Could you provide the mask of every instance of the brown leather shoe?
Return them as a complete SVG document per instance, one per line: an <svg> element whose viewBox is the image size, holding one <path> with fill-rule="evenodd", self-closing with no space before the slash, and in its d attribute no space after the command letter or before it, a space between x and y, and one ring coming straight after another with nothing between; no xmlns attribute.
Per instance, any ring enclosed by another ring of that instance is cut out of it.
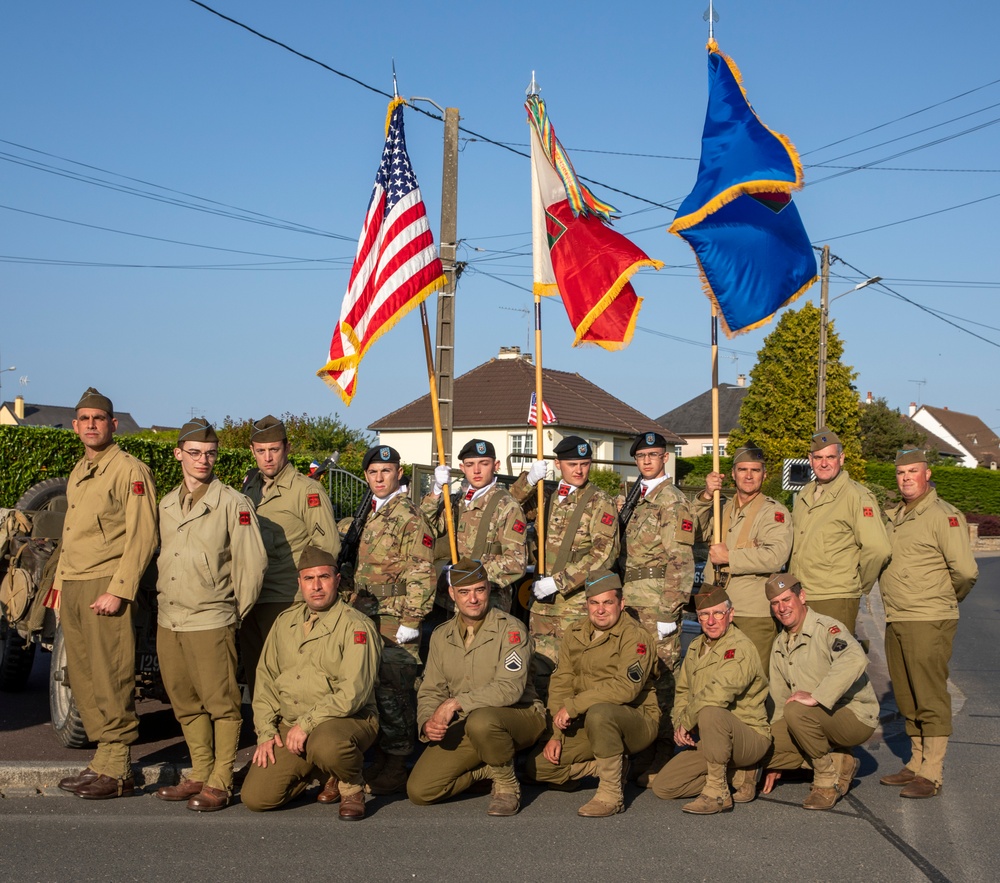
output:
<svg viewBox="0 0 1000 883"><path fill-rule="evenodd" d="M900 791L900 797L914 799L922 799L931 798L937 795L940 791L941 785L930 780L920 775L916 775L913 780Z"/></svg>
<svg viewBox="0 0 1000 883"><path fill-rule="evenodd" d="M77 775L64 778L58 783L58 788L65 791L73 793L80 787L91 783L98 778L98 774L88 767L83 770Z"/></svg>
<svg viewBox="0 0 1000 883"><path fill-rule="evenodd" d="M916 777L916 773L912 770L904 766L899 772L882 776L879 781L881 785L894 786L902 786L910 784Z"/></svg>
<svg viewBox="0 0 1000 883"><path fill-rule="evenodd" d="M518 793L508 792L501 792L493 788L491 799L487 808L487 815L497 817L507 817L516 815L520 808L520 801Z"/></svg>
<svg viewBox="0 0 1000 883"><path fill-rule="evenodd" d="M155 796L161 800L170 801L176 801L187 800L191 797L201 792L204 782L196 781L185 779L175 785L165 786L160 788L155 792Z"/></svg>
<svg viewBox="0 0 1000 883"><path fill-rule="evenodd" d="M733 810L733 801L731 796L721 797L712 797L701 793L696 799L682 806L682 811L693 814L704 815L716 814Z"/></svg>
<svg viewBox="0 0 1000 883"><path fill-rule="evenodd" d="M208 812L220 810L228 806L230 802L230 796L227 791L208 786L204 786L198 794L191 796L187 803L187 809L202 812Z"/></svg>
<svg viewBox="0 0 1000 883"><path fill-rule="evenodd" d="M836 788L841 797L846 797L860 768L860 760L850 755L844 757L842 761L842 765L839 773Z"/></svg>
<svg viewBox="0 0 1000 883"><path fill-rule="evenodd" d="M835 787L818 787L814 785L802 805L804 809L815 810L828 810L834 807L840 796Z"/></svg>
<svg viewBox="0 0 1000 883"><path fill-rule="evenodd" d="M339 811L339 817L341 820L352 821L362 820L365 816L365 797L363 789L351 795L342 796Z"/></svg>
<svg viewBox="0 0 1000 883"><path fill-rule="evenodd" d="M84 799L100 800L131 796L134 794L134 780L131 776L125 779L117 779L102 774L88 784L78 787L73 793Z"/></svg>
<svg viewBox="0 0 1000 883"><path fill-rule="evenodd" d="M339 781L336 776L330 776L320 793L316 796L316 801L321 804L333 804L338 802L341 798L339 787Z"/></svg>

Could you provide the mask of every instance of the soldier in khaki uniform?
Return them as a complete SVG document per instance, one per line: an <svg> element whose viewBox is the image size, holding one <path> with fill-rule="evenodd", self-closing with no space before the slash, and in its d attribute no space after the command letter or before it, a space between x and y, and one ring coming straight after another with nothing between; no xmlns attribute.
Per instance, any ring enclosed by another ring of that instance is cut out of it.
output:
<svg viewBox="0 0 1000 883"><path fill-rule="evenodd" d="M852 634L855 630L860 597L869 593L890 555L890 546L874 495L843 472L843 448L837 435L825 428L812 437L809 460L816 477L797 494L793 508L794 539L789 569L798 576L810 599L810 606L815 612L832 617L845 624Z"/></svg>
<svg viewBox="0 0 1000 883"><path fill-rule="evenodd" d="M894 694L911 742L911 756L901 771L881 777L881 784L903 787L899 796L911 798L931 798L940 791L947 743L952 730L951 701L947 688L950 657L959 617L958 604L969 594L978 577L978 568L972 554L966 520L956 508L939 498L930 483L931 475L923 450L901 451L896 459L896 478L903 502L888 512L892 560L879 580L886 613L885 651Z"/></svg>
<svg viewBox="0 0 1000 883"><path fill-rule="evenodd" d="M89 387L77 405L73 427L84 446L84 455L71 472L67 488L67 507L55 588L60 591L60 617L67 653L67 673L88 738L98 743L94 758L80 774L62 779L58 787L88 799L104 799L133 794L134 786L129 747L137 738L138 724L134 703L135 675L135 643L133 627L133 606L140 580L156 548L156 495L149 467L122 451L112 440L117 427L111 400Z"/></svg>
<svg viewBox="0 0 1000 883"><path fill-rule="evenodd" d="M278 808L302 792L318 772L323 780L332 778L340 804L339 818L348 821L364 819L365 811L362 770L364 751L374 742L379 727L374 692L382 642L370 619L339 599L336 558L326 550L308 545L299 559L299 587L305 603L293 605L280 615L269 634L258 668L258 688L253 701L254 719L258 742L250 771L241 791L242 802L253 812Z"/></svg>
<svg viewBox="0 0 1000 883"><path fill-rule="evenodd" d="M212 811L228 806L233 786L233 770L241 729L241 691L237 681L236 629L259 595L267 558L252 502L215 478L214 468L218 452L218 437L204 418L195 418L181 428L174 454L181 465L183 482L160 501L160 553L158 561L158 612L157 651L163 679L174 713L181 726L192 762L192 775L176 785L161 787L156 793L161 800L186 800L189 810Z"/></svg>
<svg viewBox="0 0 1000 883"><path fill-rule="evenodd" d="M462 793L476 780L492 780L492 796L486 813L491 816L513 816L520 809L520 787L514 771L514 752L534 745L545 727L545 713L528 675L533 644L523 623L489 604L491 588L483 563L463 558L449 570L450 592L457 614L434 631L418 696L417 723L421 740L430 743L415 765L406 785L411 802L424 806Z"/></svg>
<svg viewBox="0 0 1000 883"><path fill-rule="evenodd" d="M489 603L506 612L511 612L512 588L526 574L527 550L525 541L526 521L523 510L506 489L498 485L495 477L500 467L493 444L483 439L471 439L459 452L459 465L469 486L460 500L456 494L452 500L452 512L456 522L456 544L459 557L481 561L486 570L491 587ZM432 491L421 501L421 512L438 537L446 536L445 512L442 500L443 487L450 481L450 470L445 466L437 466Z"/></svg>
<svg viewBox="0 0 1000 883"><path fill-rule="evenodd" d="M732 478L736 487L735 497L723 501L720 542L711 544L709 551L709 564L722 569L729 576L724 586L734 605L733 623L757 646L765 672L769 665L772 644L777 635L777 627L764 591L764 586L770 574L780 571L787 563L792 547L792 521L788 510L779 502L760 492L767 475L763 451L748 445L737 450L733 458ZM713 472L706 475L706 489L696 500L695 511L701 533L707 541L714 534L713 493L722 489L723 474Z"/></svg>
<svg viewBox="0 0 1000 883"><path fill-rule="evenodd" d="M767 762L769 771L762 793L770 793L781 769L798 769L806 762L814 771L813 786L802 807L813 810L830 810L848 791L860 764L851 749L870 739L878 723L879 703L866 673L868 660L863 649L840 621L818 614L807 607L805 593L794 574L773 574L766 584L766 593L775 615L784 628L775 642L771 655L769 687L774 706L771 724L774 747L773 757Z"/></svg>
<svg viewBox="0 0 1000 883"><path fill-rule="evenodd" d="M734 801L742 803L754 800L759 764L771 745L765 705L768 684L755 646L738 628L732 627L733 606L724 589L706 583L694 597L703 633L691 643L680 669L673 711L674 739L682 750L657 774L652 787L656 796L666 799L697 797L682 807L683 812L707 815L733 810ZM727 774L732 768L735 795L731 794Z"/></svg>
<svg viewBox="0 0 1000 883"><path fill-rule="evenodd" d="M527 759L526 774L536 781L562 787L588 776L598 776L600 785L594 797L577 811L583 817L606 817L623 811L623 776L627 755L647 748L657 736L660 714L653 679L656 658L649 645L650 634L626 612L620 579L615 573L605 570L592 573L585 584L587 618L567 628L560 648L559 663L551 679L548 706L552 716L553 735Z"/></svg>
<svg viewBox="0 0 1000 883"><path fill-rule="evenodd" d="M290 448L284 423L269 415L253 423L250 446L258 467L245 482L243 490L255 506L268 559L268 564L258 601L244 620L240 630L240 643L250 693L253 697L257 663L269 630L279 614L295 600L297 589L297 560L308 544L328 550L335 558L340 552L340 539L329 495L321 484L299 473L289 461Z"/></svg>
<svg viewBox="0 0 1000 883"><path fill-rule="evenodd" d="M433 603L435 580L433 564L433 537L420 513L399 486L403 473L398 452L390 446L370 447L363 459L364 474L374 496L373 507L361 536L351 604L374 618L384 642L376 696L381 724L380 753L374 766L366 770L366 783L372 794L390 794L404 791L407 777L406 760L415 750L417 733L415 683L421 664L419 653L420 628Z"/></svg>
<svg viewBox="0 0 1000 883"><path fill-rule="evenodd" d="M614 501L604 492L588 482L592 458L591 446L579 436L569 436L554 448L556 468L560 469L562 477L557 490L546 501L546 514L544 519L545 571L535 582L532 591L537 602L532 605L529 626L535 643L534 678L540 696L545 697L550 676L558 661L558 648L565 630L586 616L584 585L590 572L611 568L616 562L620 549L617 510ZM536 461L529 470L521 475L511 490L513 498L524 505L535 493L535 484L545 476L545 461Z"/></svg>

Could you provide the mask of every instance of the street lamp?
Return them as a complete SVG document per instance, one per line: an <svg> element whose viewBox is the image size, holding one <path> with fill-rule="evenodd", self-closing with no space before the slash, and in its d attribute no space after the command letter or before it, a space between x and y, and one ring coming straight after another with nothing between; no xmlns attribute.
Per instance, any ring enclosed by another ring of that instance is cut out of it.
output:
<svg viewBox="0 0 1000 883"><path fill-rule="evenodd" d="M10 366L5 368L0 368L0 374L7 372L12 372L16 370L16 366ZM0 396L0 402L2 402L2 396ZM2 384L0 384L0 388L2 388Z"/></svg>

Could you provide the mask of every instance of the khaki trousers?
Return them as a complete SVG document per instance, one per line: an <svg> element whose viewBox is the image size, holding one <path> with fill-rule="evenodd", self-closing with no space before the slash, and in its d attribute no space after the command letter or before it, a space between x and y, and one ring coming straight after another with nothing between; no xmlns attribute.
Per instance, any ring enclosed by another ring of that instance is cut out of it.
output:
<svg viewBox="0 0 1000 883"><path fill-rule="evenodd" d="M290 602L274 602L270 603L260 603L253 606L241 624L239 632L240 649L251 702L253 698L257 668L263 649L265 641L277 617L290 606Z"/></svg>
<svg viewBox="0 0 1000 883"><path fill-rule="evenodd" d="M525 749L535 744L545 727L545 714L541 708L484 707L473 710L464 719L453 720L442 742L428 744L411 772L407 784L408 796L414 804L427 805L452 797L466 790L473 782L472 771L486 765L501 766L512 761L516 751Z"/></svg>
<svg viewBox="0 0 1000 883"><path fill-rule="evenodd" d="M660 736L664 738L672 738L671 715L675 690L675 675L679 667L682 653L681 640L681 618L676 618L677 629L661 641L658 637L657 622L666 620L668 614L673 621L675 615L667 613L663 607L630 607L626 610L643 625L649 633L651 643L655 646L658 662L655 672L654 686L661 714L660 723Z"/></svg>
<svg viewBox="0 0 1000 883"><path fill-rule="evenodd" d="M764 673L769 673L770 659L772 647L778 633L776 621L771 617L754 617L734 615L733 622L752 642L757 650L761 660Z"/></svg>
<svg viewBox="0 0 1000 883"><path fill-rule="evenodd" d="M654 778L652 789L658 798L669 799L692 797L701 794L705 786L709 763L741 769L750 768L758 764L771 746L770 738L741 721L731 712L718 707L705 707L699 712L697 725L698 739L696 750L680 750Z"/></svg>
<svg viewBox="0 0 1000 883"><path fill-rule="evenodd" d="M274 747L275 763L263 768L252 764L241 790L241 800L251 811L265 811L280 807L300 794L317 774L324 783L330 776L335 776L344 783L354 786L362 785L363 754L375 740L378 731L377 716L373 713L352 718L338 718L325 721L317 726L307 739L303 756L294 754L283 747ZM291 727L282 724L279 728L283 743Z"/></svg>
<svg viewBox="0 0 1000 883"><path fill-rule="evenodd" d="M856 633L856 625L860 602L860 598L837 598L816 600L808 596L807 589L808 607L819 614L833 618L844 624L852 635Z"/></svg>
<svg viewBox="0 0 1000 883"><path fill-rule="evenodd" d="M138 736L138 720L135 710L135 640L133 626L133 604L123 601L115 616L98 616L89 606L110 587L111 577L99 579L64 581L62 586L60 616L67 654L67 671L73 696L89 739L98 743L96 754L88 766L95 772L118 779L131 777L130 746Z"/></svg>
<svg viewBox="0 0 1000 883"><path fill-rule="evenodd" d="M899 710L905 719L907 735L921 737L950 736L952 732L952 710L947 685L953 643L958 623L957 619L937 622L904 621L887 623L885 637L885 651L893 690Z"/></svg>
<svg viewBox="0 0 1000 883"><path fill-rule="evenodd" d="M782 770L799 769L804 762L820 758L838 749L849 749L868 741L876 728L863 724L846 706L832 713L818 706L807 706L797 702L791 702L784 705L783 718L773 723L771 728L774 745L773 754L766 764L769 769Z"/></svg>

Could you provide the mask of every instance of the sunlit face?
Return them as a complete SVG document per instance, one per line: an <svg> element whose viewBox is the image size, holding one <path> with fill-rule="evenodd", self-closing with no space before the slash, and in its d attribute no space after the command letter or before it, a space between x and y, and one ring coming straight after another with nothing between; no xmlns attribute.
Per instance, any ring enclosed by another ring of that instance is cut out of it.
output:
<svg viewBox="0 0 1000 883"><path fill-rule="evenodd" d="M489 583L485 581L471 586L449 587L449 594L453 601L459 614L466 622L471 623L484 619L488 611L490 588Z"/></svg>
<svg viewBox="0 0 1000 883"><path fill-rule="evenodd" d="M273 478L284 468L288 461L291 446L287 440L283 441L252 443L251 449L257 463L258 468L263 475L268 478Z"/></svg>
<svg viewBox="0 0 1000 883"><path fill-rule="evenodd" d="M592 463L591 459L581 460L565 460L555 459L554 462L556 468L560 470L562 479L569 485L579 488L583 486L587 483Z"/></svg>
<svg viewBox="0 0 1000 883"><path fill-rule="evenodd" d="M785 628L792 632L797 632L801 627L806 615L807 609L804 589L797 593L789 589L770 601L771 612Z"/></svg>
<svg viewBox="0 0 1000 883"><path fill-rule="evenodd" d="M902 465L896 468L896 476L898 488L903 499L908 502L918 499L928 491L932 471L923 463L911 463L913 464Z"/></svg>
<svg viewBox="0 0 1000 883"><path fill-rule="evenodd" d="M500 462L486 457L478 457L474 458L466 458L460 462L459 467L471 487L477 490L487 486L494 480L494 476L500 467Z"/></svg>
<svg viewBox="0 0 1000 883"><path fill-rule="evenodd" d="M634 458L641 477L648 480L660 477L664 475L669 456L663 448L638 449Z"/></svg>
<svg viewBox="0 0 1000 883"><path fill-rule="evenodd" d="M704 634L711 640L717 640L726 632L732 620L733 609L729 604L724 603L698 611L698 619Z"/></svg>
<svg viewBox="0 0 1000 883"><path fill-rule="evenodd" d="M84 445L87 455L90 456L104 450L112 444L114 432L117 430L118 420L101 409L87 408L79 408L76 413L76 418L72 421L73 429Z"/></svg>
<svg viewBox="0 0 1000 883"><path fill-rule="evenodd" d="M340 580L340 575L332 566L322 565L298 571L298 586L308 608L316 612L321 612L330 608L337 599Z"/></svg>
<svg viewBox="0 0 1000 883"><path fill-rule="evenodd" d="M397 491L404 473L400 465L392 463L372 462L365 471L366 480L375 497L379 499L385 499Z"/></svg>
<svg viewBox="0 0 1000 883"><path fill-rule="evenodd" d="M600 630L605 631L613 627L618 621L624 609L625 605L621 592L615 590L611 590L587 599L587 614L594 627Z"/></svg>
<svg viewBox="0 0 1000 883"><path fill-rule="evenodd" d="M211 478L218 453L218 444L213 442L199 442L185 441L183 445L174 449L174 456L180 462L183 476L187 480L199 482L205 482Z"/></svg>
<svg viewBox="0 0 1000 883"><path fill-rule="evenodd" d="M844 455L841 446L837 444L832 444L808 455L810 464L818 482L825 483L833 480L840 472L844 463Z"/></svg>
<svg viewBox="0 0 1000 883"><path fill-rule="evenodd" d="M766 473L763 463L750 461L737 464L733 469L732 476L739 493L746 497L754 496L759 492L766 477Z"/></svg>

